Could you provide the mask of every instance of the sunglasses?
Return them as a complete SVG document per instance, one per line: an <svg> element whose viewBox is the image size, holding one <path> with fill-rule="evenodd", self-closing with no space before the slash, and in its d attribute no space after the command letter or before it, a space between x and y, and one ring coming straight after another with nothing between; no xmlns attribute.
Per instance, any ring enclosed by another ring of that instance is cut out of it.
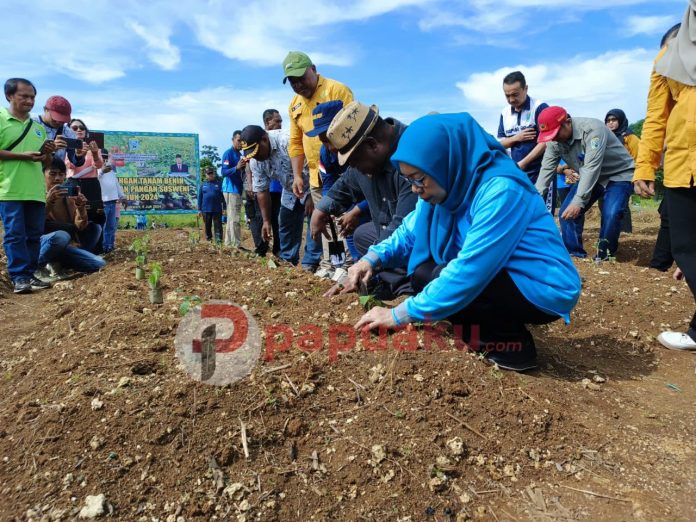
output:
<svg viewBox="0 0 696 522"><path fill-rule="evenodd" d="M86 129L84 126L80 125L74 125L70 128L74 131L85 131Z"/></svg>

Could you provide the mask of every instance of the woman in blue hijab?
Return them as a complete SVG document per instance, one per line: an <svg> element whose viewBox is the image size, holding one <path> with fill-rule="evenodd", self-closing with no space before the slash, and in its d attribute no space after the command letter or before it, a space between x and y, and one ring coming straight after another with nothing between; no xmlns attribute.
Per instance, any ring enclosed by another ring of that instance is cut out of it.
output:
<svg viewBox="0 0 696 522"><path fill-rule="evenodd" d="M406 266L416 294L392 309L377 307L366 313L355 325L355 329L394 328L415 321L435 321L445 319L462 326L463 337L471 349L480 351L504 368L521 371L537 366L534 340L524 324L545 324L563 317L567 323L580 294L580 278L563 244L552 217L527 177L507 155L501 145L467 113L426 116L412 123L403 134L392 160L420 198L415 209L389 238L372 247L362 259L349 270L349 278L344 291L354 290L361 281L365 283L382 268Z"/></svg>

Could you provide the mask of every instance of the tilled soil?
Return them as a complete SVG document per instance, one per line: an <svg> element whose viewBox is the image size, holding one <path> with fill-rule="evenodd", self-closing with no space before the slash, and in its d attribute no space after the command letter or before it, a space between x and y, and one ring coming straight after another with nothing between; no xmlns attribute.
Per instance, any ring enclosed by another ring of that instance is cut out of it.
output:
<svg viewBox="0 0 696 522"><path fill-rule="evenodd" d="M104 515L121 520L518 520L691 520L696 507L694 454L695 416L694 356L662 349L653 339L664 328L684 329L695 305L686 285L647 268L658 224L654 213L634 214L635 233L623 238L616 262L575 261L584 281L583 295L568 327L560 322L534 329L542 368L526 375L503 372L455 346L428 346L421 334L418 350L400 349L393 338L385 350L352 349L330 362L327 344L329 325L352 325L363 313L356 297L322 298L329 284L297 269L190 242L186 231L151 230L151 259L163 265L164 305L150 305L145 282L133 279L133 255L125 249L137 232L120 233L117 253L103 272L58 284L51 291L15 297L0 280L2 393L0 401L0 517L4 520L68 520L77 518L89 495L105 495ZM298 344L259 363L248 378L223 388L194 381L176 360L174 345L182 301L195 294L205 301L222 298L246 307L262 331L282 323L299 334L306 323L320 327L324 345L302 351ZM586 245L596 241L596 228L588 224Z"/></svg>

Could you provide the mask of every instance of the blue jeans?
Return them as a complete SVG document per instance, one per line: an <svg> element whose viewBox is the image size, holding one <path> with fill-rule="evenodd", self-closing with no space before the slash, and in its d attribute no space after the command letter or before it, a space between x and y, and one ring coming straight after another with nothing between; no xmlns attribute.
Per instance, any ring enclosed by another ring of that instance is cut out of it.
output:
<svg viewBox="0 0 696 522"><path fill-rule="evenodd" d="M591 193L589 201L576 219L570 220L560 219L560 225L563 241L567 249L572 256L583 258L587 257L587 253L583 247L584 214L601 196L604 201L602 211L599 239L597 247L597 257L602 260L614 255L617 251L620 232L621 222L629 196L633 191L633 186L631 182L627 181L616 182L610 181L605 189L597 182ZM574 183L559 210L561 216L571 202L577 191L577 183Z"/></svg>
<svg viewBox="0 0 696 522"><path fill-rule="evenodd" d="M100 243L102 235L102 227L94 222L89 222L86 228L78 232L78 236L81 249L85 250L92 253L96 253L101 247Z"/></svg>
<svg viewBox="0 0 696 522"><path fill-rule="evenodd" d="M39 262L39 266L43 266L48 263L54 262L58 262L65 268L69 268L79 272L89 273L98 271L107 264L102 258L82 249L70 245L71 239L70 235L64 231L56 231L41 236Z"/></svg>
<svg viewBox="0 0 696 522"><path fill-rule="evenodd" d="M282 205L279 214L280 258L297 266L299 259L299 254L305 217L305 206L297 200L292 211ZM322 246L311 238L309 226L309 216L307 220L308 225L305 246L305 251L302 262L302 265L317 266L322 253Z"/></svg>
<svg viewBox="0 0 696 522"><path fill-rule="evenodd" d="M15 282L31 278L38 267L38 262L40 246L40 238L43 232L45 220L45 203L36 201L0 201L0 217L4 226L4 235L3 244L7 259L8 272L12 281Z"/></svg>
<svg viewBox="0 0 696 522"><path fill-rule="evenodd" d="M116 206L117 200L103 202L105 217L105 221L103 231L103 251L107 253L114 249L115 243L115 237L117 228L116 211Z"/></svg>

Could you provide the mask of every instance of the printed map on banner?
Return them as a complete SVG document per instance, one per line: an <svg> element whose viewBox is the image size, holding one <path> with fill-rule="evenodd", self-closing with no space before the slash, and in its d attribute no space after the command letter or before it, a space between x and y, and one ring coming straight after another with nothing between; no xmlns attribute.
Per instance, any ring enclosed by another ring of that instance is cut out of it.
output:
<svg viewBox="0 0 696 522"><path fill-rule="evenodd" d="M197 213L197 194L200 181L198 134L102 131L104 135L104 147L108 153L108 159L115 170L128 202L128 209L121 214Z"/></svg>

